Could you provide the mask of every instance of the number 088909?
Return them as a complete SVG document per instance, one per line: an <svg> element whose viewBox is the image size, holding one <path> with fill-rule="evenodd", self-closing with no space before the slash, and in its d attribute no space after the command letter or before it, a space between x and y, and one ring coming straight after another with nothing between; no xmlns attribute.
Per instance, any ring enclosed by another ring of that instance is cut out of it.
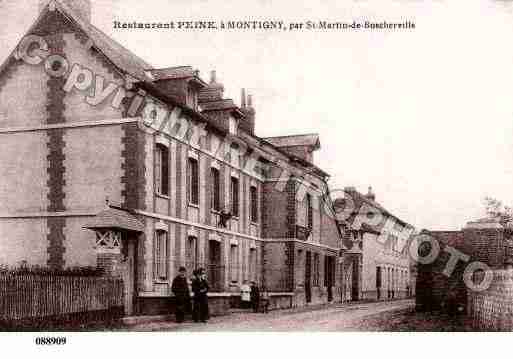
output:
<svg viewBox="0 0 513 359"><path fill-rule="evenodd" d="M36 337L35 342L36 345L65 345L66 343L66 337Z"/></svg>

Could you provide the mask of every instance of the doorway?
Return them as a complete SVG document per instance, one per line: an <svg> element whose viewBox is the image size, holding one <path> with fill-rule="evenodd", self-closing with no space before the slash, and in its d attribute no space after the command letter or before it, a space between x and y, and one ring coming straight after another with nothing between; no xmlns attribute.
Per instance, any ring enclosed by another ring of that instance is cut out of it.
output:
<svg viewBox="0 0 513 359"><path fill-rule="evenodd" d="M334 275L334 257L332 256L325 256L325 285L327 289L328 301L329 302L333 301L333 297Z"/></svg>
<svg viewBox="0 0 513 359"><path fill-rule="evenodd" d="M312 260L312 256L310 251L306 251L305 262L305 297L306 303L310 303L312 294L311 291L311 274Z"/></svg>
<svg viewBox="0 0 513 359"><path fill-rule="evenodd" d="M352 270L352 300L354 301L358 301L359 299L359 261L358 257L353 259Z"/></svg>
<svg viewBox="0 0 513 359"><path fill-rule="evenodd" d="M222 277L221 252L221 243L210 239L208 247L208 266L207 270L208 274L208 278L212 291L222 291L222 284L223 280Z"/></svg>
<svg viewBox="0 0 513 359"><path fill-rule="evenodd" d="M135 307L137 291L137 244L138 242L134 235L126 233L123 235L122 248L122 256L124 259L123 279L124 283L124 303L125 313L127 316L134 315L136 311Z"/></svg>

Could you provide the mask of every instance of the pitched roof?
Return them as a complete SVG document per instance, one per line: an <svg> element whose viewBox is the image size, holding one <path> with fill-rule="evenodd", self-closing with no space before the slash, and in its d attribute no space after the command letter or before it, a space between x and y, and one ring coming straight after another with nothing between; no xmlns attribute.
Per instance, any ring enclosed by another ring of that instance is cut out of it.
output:
<svg viewBox="0 0 513 359"><path fill-rule="evenodd" d="M45 15L51 5L63 15L78 25L91 40L91 45L99 51L117 68L123 73L132 76L139 87L151 93L160 99L175 106L179 106L188 114L195 118L207 123L216 130L225 133L226 131L222 129L204 115L178 102L173 98L164 92L155 84L154 71L160 71L157 69L153 69L151 65L117 42L83 18L68 4L66 0L52 0L44 7L39 16L28 32L31 32ZM314 134L308 135L284 136L264 139L254 136L263 144L269 145L281 153L289 158L294 159L294 157L279 148L285 146L277 144L281 141L283 143L288 143L294 139L298 140L292 145L300 145L297 143L305 143L302 145L311 145L318 146L319 142L318 135ZM0 67L0 73L7 66L16 50L15 49ZM317 173L323 176L328 176L328 174L312 164L308 166L315 169ZM204 102L200 105L204 108ZM235 110L240 111L237 106Z"/></svg>
<svg viewBox="0 0 513 359"><path fill-rule="evenodd" d="M154 69L150 70L151 73L155 80L178 79L192 77L196 76L196 71L190 66L176 66L178 67L173 67L158 69Z"/></svg>
<svg viewBox="0 0 513 359"><path fill-rule="evenodd" d="M107 209L101 212L91 219L87 224L82 227L92 229L119 229L140 232L144 232L144 224L135 216L129 212L125 210L111 206Z"/></svg>
<svg viewBox="0 0 513 359"><path fill-rule="evenodd" d="M58 10L65 16L70 17L87 35L91 40L94 46L98 48L115 66L139 80L144 81L151 80L145 73L145 69L150 69L152 66L130 51L97 28L88 21L84 19L64 0L54 0L53 2ZM45 10L50 6L51 1L42 12L40 16L43 16Z"/></svg>
<svg viewBox="0 0 513 359"><path fill-rule="evenodd" d="M239 108L234 102L232 99L221 99L223 100L207 101L200 101L199 104L203 112L204 111L208 111L231 110L235 110L235 111L240 113L241 117L243 114Z"/></svg>
<svg viewBox="0 0 513 359"><path fill-rule="evenodd" d="M356 216L360 214L359 211L363 204L367 204L372 208L374 208L381 212L385 217L393 217L400 224L404 226L411 226L391 213L386 209L379 203L367 197L361 193L354 189L349 190L345 189L344 192L351 197L354 204L354 211L350 214L348 218L341 222L352 223ZM346 202L345 198L338 198L334 200L335 207L345 207ZM369 230L371 229L375 231L380 232L380 225L376 226L370 226L366 229L363 230ZM365 214L362 213L362 215L367 215Z"/></svg>
<svg viewBox="0 0 513 359"><path fill-rule="evenodd" d="M284 147L305 146L310 146L315 148L313 149L320 149L320 142L318 134L303 134L301 135L293 135L285 136L269 137L265 138L266 141L278 147Z"/></svg>

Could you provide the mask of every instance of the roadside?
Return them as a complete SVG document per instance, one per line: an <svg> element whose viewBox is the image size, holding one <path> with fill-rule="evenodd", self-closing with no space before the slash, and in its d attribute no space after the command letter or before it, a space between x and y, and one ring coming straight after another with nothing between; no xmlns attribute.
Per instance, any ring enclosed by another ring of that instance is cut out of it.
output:
<svg viewBox="0 0 513 359"><path fill-rule="evenodd" d="M361 320L366 316L394 311L414 309L414 301L410 299L385 302L369 302L337 303L326 305L319 305L271 311L267 314L237 311L225 316L213 317L207 324L188 322L180 324L174 322L173 316L157 317L142 317L133 321L128 318L123 325L117 328L105 328L105 330L128 331L184 331L188 332L205 331L325 331L358 330L354 323Z"/></svg>

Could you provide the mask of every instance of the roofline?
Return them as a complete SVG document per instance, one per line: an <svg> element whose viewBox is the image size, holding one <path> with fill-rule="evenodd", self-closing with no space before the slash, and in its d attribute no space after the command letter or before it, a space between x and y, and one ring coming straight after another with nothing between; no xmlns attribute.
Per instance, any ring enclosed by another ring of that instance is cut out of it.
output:
<svg viewBox="0 0 513 359"><path fill-rule="evenodd" d="M388 217L392 217L393 218L402 225L406 227L410 227L415 228L414 226L408 223L394 215L386 209L386 208L375 201L372 201L365 197L361 192L357 191L355 191L362 199L366 204L370 205L378 210L383 214ZM348 191L344 189L344 193L346 193L350 195L352 191ZM357 212L352 212L351 215L358 215L361 213ZM375 205L378 204L378 206Z"/></svg>
<svg viewBox="0 0 513 359"><path fill-rule="evenodd" d="M303 147L305 146L314 148L314 150L317 150L321 148L319 134L317 133L309 133L305 134L290 135L278 136L274 136L264 138L267 140L285 139L287 138L315 136L316 140L315 144L312 145L298 144L278 146L281 147L287 148L292 147Z"/></svg>
<svg viewBox="0 0 513 359"><path fill-rule="evenodd" d="M319 134L317 133L308 133L304 134L294 134L279 136L269 136L265 138L288 138L292 137L307 136L317 136L318 138Z"/></svg>
<svg viewBox="0 0 513 359"><path fill-rule="evenodd" d="M166 103L181 108L184 113L196 119L206 123L217 132L225 135L229 132L214 125L212 121L199 112L186 105L179 102L172 97L166 94L157 87L155 83L146 78L141 78L136 74L132 74L118 67L96 44L92 46L107 59L111 65L115 67L117 71L124 75L130 75L140 81L133 84L147 90L151 94ZM56 8L61 14L74 23L83 30L83 25L74 18L74 14L68 13L68 5L55 0ZM293 161L297 159L264 139L255 135L249 134L247 134L275 150L280 153L290 160ZM36 19L25 33L26 34L30 33L47 13L50 12L49 6L50 2L40 11ZM13 56L17 50L21 41L20 39L11 53L5 60L0 67L0 74L4 71ZM330 175L313 164L305 161L311 167L313 167L321 176L324 181ZM290 137L310 135L318 136L318 134L303 134L301 135L288 135L280 137Z"/></svg>

